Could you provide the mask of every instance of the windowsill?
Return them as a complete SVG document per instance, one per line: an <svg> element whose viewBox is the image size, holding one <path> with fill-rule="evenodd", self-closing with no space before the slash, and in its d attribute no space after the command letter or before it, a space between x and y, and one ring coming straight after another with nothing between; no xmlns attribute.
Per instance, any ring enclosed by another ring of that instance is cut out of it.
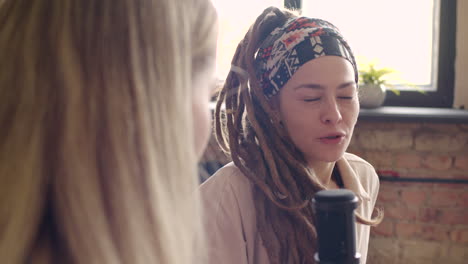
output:
<svg viewBox="0 0 468 264"><path fill-rule="evenodd" d="M360 109L359 120L364 121L373 121L390 122L394 121L399 122L421 122L444 123L451 123L468 124L468 110L464 110L444 108L407 107L401 107L386 106L373 109Z"/></svg>

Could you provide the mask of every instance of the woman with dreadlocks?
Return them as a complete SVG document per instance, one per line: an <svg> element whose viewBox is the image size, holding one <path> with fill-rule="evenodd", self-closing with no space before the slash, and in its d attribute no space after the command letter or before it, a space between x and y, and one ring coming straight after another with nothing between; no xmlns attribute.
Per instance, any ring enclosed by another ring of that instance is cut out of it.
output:
<svg viewBox="0 0 468 264"><path fill-rule="evenodd" d="M366 263L370 226L378 224L384 215L377 209L377 217L371 219L379 187L378 178L373 167L363 159L345 152L350 142L359 112L358 92L358 72L352 51L336 27L324 20L295 16L291 13L271 7L265 10L258 18L238 46L232 62L232 69L219 95L215 113L215 132L221 147L230 154L233 162L225 166L201 186L207 236L209 241L210 263L236 264L253 263L265 264L304 263L314 263L313 256L317 247L314 215L309 202L316 192L324 189L345 188L352 190L361 201L357 211L357 249L361 254L362 263Z"/></svg>

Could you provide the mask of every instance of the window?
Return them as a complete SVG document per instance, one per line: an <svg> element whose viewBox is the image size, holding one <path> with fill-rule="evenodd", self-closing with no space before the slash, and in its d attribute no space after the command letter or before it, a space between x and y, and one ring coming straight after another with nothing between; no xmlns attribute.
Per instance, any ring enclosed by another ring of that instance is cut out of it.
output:
<svg viewBox="0 0 468 264"><path fill-rule="evenodd" d="M433 107L451 107L453 102L453 95L455 36L455 1L435 0L398 0L386 1L364 0L329 0L325 1L315 0L307 0L302 2L302 14L307 16L323 18L332 22L340 29L351 45L359 62L364 63L371 61L376 62L377 66L386 67L396 70L396 74L391 82L395 87L401 91L401 95L397 96L389 90L385 105ZM410 87L402 83L410 83Z"/></svg>
<svg viewBox="0 0 468 264"><path fill-rule="evenodd" d="M300 9L302 14L306 16L322 18L330 21L338 26L351 45L359 62L364 63L372 61L378 66L395 69L396 73L392 82L401 92L400 97L388 91L385 105L400 106L439 107L452 107L453 100L456 12L456 2L452 0L398 0L386 1L364 0L280 0L239 0L235 1L225 0L213 0L220 16L220 36L218 44L218 73L223 79L228 74L232 57L239 42L247 31L250 25L263 9L269 6L288 7L295 7ZM401 85L408 82L413 85Z"/></svg>
<svg viewBox="0 0 468 264"><path fill-rule="evenodd" d="M219 18L219 34L218 41L217 64L217 73L220 79L225 79L229 71L232 59L238 44L243 38L251 25L264 9L270 6L275 6L281 8L284 6L284 0L238 0L234 1L230 0L212 0L213 3L217 10Z"/></svg>
<svg viewBox="0 0 468 264"><path fill-rule="evenodd" d="M417 0L408 1L404 0L381 1L369 0L329 0L325 1L304 1L302 14L309 17L318 17L330 21L339 28L352 47L359 62L366 64L370 61L375 61L376 66L388 67L396 71L391 75L401 74L401 76L388 79L392 84L397 85L407 82L415 85L426 91L434 91L437 75L432 73L437 72L436 58L432 55L437 53L437 27L438 17L437 13L439 1ZM407 87L397 87L403 90L412 89Z"/></svg>

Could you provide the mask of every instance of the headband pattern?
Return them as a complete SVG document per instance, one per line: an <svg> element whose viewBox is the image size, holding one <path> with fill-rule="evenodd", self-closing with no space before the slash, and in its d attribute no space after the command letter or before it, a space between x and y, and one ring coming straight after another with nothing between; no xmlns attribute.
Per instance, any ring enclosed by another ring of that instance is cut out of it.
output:
<svg viewBox="0 0 468 264"><path fill-rule="evenodd" d="M279 92L279 91L300 67L309 61L324 56L339 56L344 58L351 62L355 71L355 80L358 81L358 72L354 56L349 46L337 28L332 24L324 20L302 17L289 19L282 27L275 28L264 41L258 51L255 59L257 75L266 98L270 98Z"/></svg>

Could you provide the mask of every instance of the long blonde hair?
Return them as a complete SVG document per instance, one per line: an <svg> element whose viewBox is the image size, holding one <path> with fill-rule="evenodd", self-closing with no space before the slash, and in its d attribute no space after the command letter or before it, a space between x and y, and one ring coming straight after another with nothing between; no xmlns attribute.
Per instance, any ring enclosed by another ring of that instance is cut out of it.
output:
<svg viewBox="0 0 468 264"><path fill-rule="evenodd" d="M216 16L210 2L203 0L35 0L2 0L0 7L0 263L194 263L201 249L194 246L199 238L199 221L196 168L191 109L191 81L197 65L214 47L212 43Z"/></svg>

